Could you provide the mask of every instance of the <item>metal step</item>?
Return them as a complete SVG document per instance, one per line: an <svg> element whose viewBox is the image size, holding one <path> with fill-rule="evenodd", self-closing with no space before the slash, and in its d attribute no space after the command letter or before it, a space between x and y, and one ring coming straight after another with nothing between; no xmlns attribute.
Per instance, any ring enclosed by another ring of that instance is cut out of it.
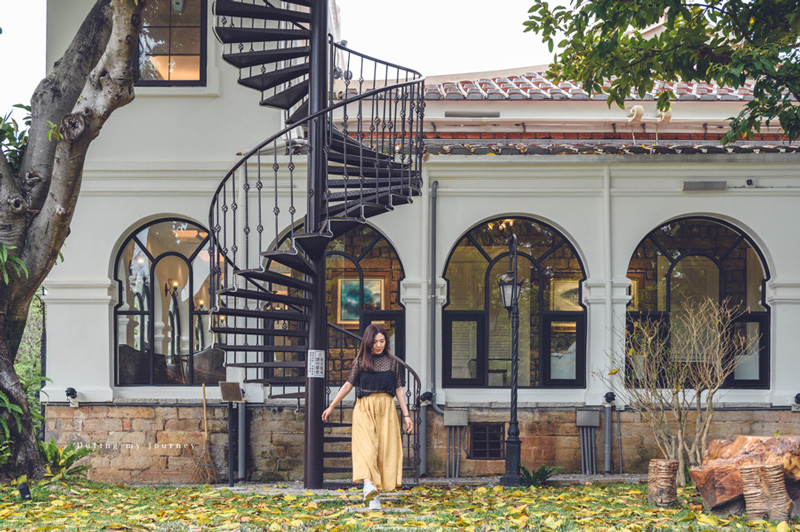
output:
<svg viewBox="0 0 800 532"><path fill-rule="evenodd" d="M255 290L239 289L222 289L218 295L239 298L273 302L305 307L310 307L314 302L310 299L278 294L271 292Z"/></svg>
<svg viewBox="0 0 800 532"><path fill-rule="evenodd" d="M243 278L272 283L308 291L313 289L312 283L284 275L273 271L257 269L251 269L247 270L238 270L234 273L243 277Z"/></svg>
<svg viewBox="0 0 800 532"><path fill-rule="evenodd" d="M323 473L340 473L351 472L353 471L352 467L323 467Z"/></svg>
<svg viewBox="0 0 800 532"><path fill-rule="evenodd" d="M302 392L298 392L282 394L271 394L267 397L270 399L304 399L306 395L304 391Z"/></svg>
<svg viewBox="0 0 800 532"><path fill-rule="evenodd" d="M352 427L352 423L336 422L325 422L324 424L324 428Z"/></svg>
<svg viewBox="0 0 800 532"><path fill-rule="evenodd" d="M292 352L305 353L309 350L307 346L285 345L249 345L215 344L215 347L227 352Z"/></svg>
<svg viewBox="0 0 800 532"><path fill-rule="evenodd" d="M414 196L420 196L420 190L413 187L392 187L370 188L364 188L362 191L358 186L356 181L353 187L341 192L332 192L325 197L329 203L343 201L362 201L384 204L384 202L393 205L400 205L411 203L411 197L405 194L410 190Z"/></svg>
<svg viewBox="0 0 800 532"><path fill-rule="evenodd" d="M363 178L365 179L354 178L348 179L346 187L350 188L362 186L373 189L383 187L402 187L406 189L410 186L416 188L421 187L422 183L421 179L417 177L408 178L407 176L400 178ZM345 179L328 179L327 184L328 188L345 188Z"/></svg>
<svg viewBox="0 0 800 532"><path fill-rule="evenodd" d="M352 456L352 452L342 451L344 452L334 451L323 451L323 458L349 458Z"/></svg>
<svg viewBox="0 0 800 532"><path fill-rule="evenodd" d="M322 256L334 235L325 233L295 233L295 244L305 251L309 256Z"/></svg>
<svg viewBox="0 0 800 532"><path fill-rule="evenodd" d="M215 326L211 325L210 330L218 334L235 334L242 335L265 336L293 337L308 338L310 333L307 330L262 328L257 329L238 327Z"/></svg>
<svg viewBox="0 0 800 532"><path fill-rule="evenodd" d="M250 318L263 319L269 319L289 321L298 321L307 322L311 320L308 315L298 312L285 311L263 310L239 309L222 307L214 311L214 314L229 316Z"/></svg>
<svg viewBox="0 0 800 532"><path fill-rule="evenodd" d="M352 220L353 218L364 219L381 214L392 211L393 207L382 204L370 202L369 197L365 194L365 203L362 204L352 201L346 204L342 203L328 206L328 218L331 222L340 221L347 222ZM343 234L331 229L336 236Z"/></svg>
<svg viewBox="0 0 800 532"><path fill-rule="evenodd" d="M309 86L309 80L305 80L269 98L261 100L260 105L270 107L274 107L287 110L296 104L308 94Z"/></svg>
<svg viewBox="0 0 800 532"><path fill-rule="evenodd" d="M306 381L306 377L266 377L261 379L244 379L243 383L259 383L263 384L284 385L303 385Z"/></svg>
<svg viewBox="0 0 800 532"><path fill-rule="evenodd" d="M303 57L306 58L310 56L310 47L296 47L294 48L273 49L260 51L250 51L238 53L223 54L222 58L230 64L239 68L243 68L274 63Z"/></svg>
<svg viewBox="0 0 800 532"><path fill-rule="evenodd" d="M308 100L302 104L288 117L286 121L286 125L294 124L299 122L306 118L309 114L309 105Z"/></svg>
<svg viewBox="0 0 800 532"><path fill-rule="evenodd" d="M263 91L273 88L310 73L310 68L308 62L303 64L295 65L277 70L245 78L239 79L238 83L256 90Z"/></svg>
<svg viewBox="0 0 800 532"><path fill-rule="evenodd" d="M220 41L226 44L232 43L267 42L281 41L308 40L310 37L310 31L301 29L256 28L215 27L215 32Z"/></svg>
<svg viewBox="0 0 800 532"><path fill-rule="evenodd" d="M287 3L303 6L311 8L313 0L283 0Z"/></svg>
<svg viewBox="0 0 800 532"><path fill-rule="evenodd" d="M391 155L377 151L361 143L352 137L346 136L337 128L333 128L331 135L331 151L344 154L348 153L348 158L352 156L356 157L360 156L383 160L394 160Z"/></svg>
<svg viewBox="0 0 800 532"><path fill-rule="evenodd" d="M387 165L391 166L393 168L401 168L406 169L410 168L407 163L403 163L398 160L393 160L389 158L376 158L371 156L361 155L354 153L348 149L346 153L333 152L333 151L328 154L328 160L334 162L352 165L361 161L361 165L374 167L376 163L383 167ZM365 146L366 149L370 149Z"/></svg>
<svg viewBox="0 0 800 532"><path fill-rule="evenodd" d="M324 443L338 443L351 442L351 436L324 436L323 439Z"/></svg>
<svg viewBox="0 0 800 532"><path fill-rule="evenodd" d="M213 5L212 9L212 13L217 16L224 16L276 21L284 21L302 23L311 23L311 17L310 13L302 11L283 9L267 6L256 5L230 0L216 0Z"/></svg>
<svg viewBox="0 0 800 532"><path fill-rule="evenodd" d="M225 367L231 367L246 368L250 369L255 368L282 368L286 369L293 368L306 368L306 361L275 361L273 362L259 362L237 363L227 363Z"/></svg>
<svg viewBox="0 0 800 532"><path fill-rule="evenodd" d="M333 175L347 175L354 179L360 176L367 178L390 178L399 179L403 178L409 181L412 177L418 177L419 173L406 168L388 167L379 163L378 168L374 165L354 166L353 164L343 165L328 165L328 174ZM357 163L357 160L350 160L350 163Z"/></svg>
<svg viewBox="0 0 800 532"><path fill-rule="evenodd" d="M307 260L305 256L295 250L285 251L278 250L276 251L272 251L262 252L260 255L270 260L310 276L316 276L316 271L313 265Z"/></svg>

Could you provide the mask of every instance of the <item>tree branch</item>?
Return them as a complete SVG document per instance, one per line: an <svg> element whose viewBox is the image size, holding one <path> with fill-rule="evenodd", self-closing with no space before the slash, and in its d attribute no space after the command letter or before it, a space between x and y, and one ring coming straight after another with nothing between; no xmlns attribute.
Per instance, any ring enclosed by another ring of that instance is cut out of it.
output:
<svg viewBox="0 0 800 532"><path fill-rule="evenodd" d="M53 159L56 149L56 143L48 140L48 121L58 124L61 120L74 106L82 90L87 76L96 65L106 47L111 31L112 9L110 5L111 0L97 0L62 58L56 62L53 69L37 87L32 97L32 117L28 144L19 175L24 188L28 190L29 201L32 209L40 209L49 189L53 168Z"/></svg>

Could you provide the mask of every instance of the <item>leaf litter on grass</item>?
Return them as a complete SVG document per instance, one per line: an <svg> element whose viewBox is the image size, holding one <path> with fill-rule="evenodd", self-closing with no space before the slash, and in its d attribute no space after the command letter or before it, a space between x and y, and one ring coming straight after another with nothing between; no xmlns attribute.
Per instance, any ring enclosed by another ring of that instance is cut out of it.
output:
<svg viewBox="0 0 800 532"><path fill-rule="evenodd" d="M549 532L673 532L747 531L788 532L800 531L800 521L776 523L749 521L743 516L718 517L702 511L696 491L690 488L679 490L681 506L673 509L657 508L646 503L646 487L610 484L553 488L449 487L426 485L400 491L397 500L385 503L386 512L352 512L351 508L362 506L357 490L343 491L323 499L313 492L291 493L275 490L240 492L205 486L167 486L135 487L81 481L77 484L34 487L32 501L20 502L17 490L11 486L0 486L0 530L29 531L47 530L82 531L108 530L153 532L238 531L242 532L311 531L335 532L369 530L461 530L475 532L522 530ZM408 513L390 512L393 507L408 508Z"/></svg>

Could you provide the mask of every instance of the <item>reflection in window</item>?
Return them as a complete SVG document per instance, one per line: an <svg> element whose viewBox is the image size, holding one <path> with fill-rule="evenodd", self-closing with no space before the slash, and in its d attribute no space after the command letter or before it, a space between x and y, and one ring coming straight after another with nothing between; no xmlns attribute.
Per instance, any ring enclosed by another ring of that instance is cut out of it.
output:
<svg viewBox="0 0 800 532"><path fill-rule="evenodd" d="M447 385L509 387L511 382L511 320L501 301L497 281L508 269L508 244L513 233L518 238L518 277L522 284L519 306L520 316L519 339L519 386L527 387L550 386L583 386L585 378L583 363L585 356L585 310L580 301L580 286L586 275L572 245L555 229L543 223L521 218L493 220L472 229L461 240L451 254L444 273L448 283L448 303L443 312L444 377ZM550 319L563 319L551 327L563 327L556 336L550 333ZM572 339L572 351L565 334Z"/></svg>
<svg viewBox="0 0 800 532"><path fill-rule="evenodd" d="M138 85L205 85L205 63L206 49L205 34L206 0L147 0L144 4L142 15L142 24L138 52Z"/></svg>
<svg viewBox="0 0 800 532"><path fill-rule="evenodd" d="M134 232L123 245L117 258L115 279L119 287L119 302L115 309L117 357L116 366L116 384L120 386L137 385L189 385L203 383L213 384L225 378L223 352L212 348L208 330L209 274L208 232L190 221L173 219L152 222Z"/></svg>
<svg viewBox="0 0 800 532"><path fill-rule="evenodd" d="M726 299L732 304L749 310L738 319L737 332L760 338L760 349L744 357L730 384L735 386L766 387L768 382L768 350L769 312L764 300L763 287L768 277L767 272L757 248L747 235L723 222L704 218L686 218L672 221L656 229L646 236L636 249L630 261L627 275L631 282L631 300L628 306L628 320L635 320L645 318L675 324L677 315L707 297L718 302Z"/></svg>

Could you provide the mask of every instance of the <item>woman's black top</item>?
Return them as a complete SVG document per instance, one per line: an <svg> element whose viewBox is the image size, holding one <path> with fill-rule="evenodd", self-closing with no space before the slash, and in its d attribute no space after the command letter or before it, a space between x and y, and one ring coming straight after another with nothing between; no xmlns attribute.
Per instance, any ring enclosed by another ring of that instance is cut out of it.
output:
<svg viewBox="0 0 800 532"><path fill-rule="evenodd" d="M355 360L347 380L357 389L357 398L376 393L384 393L394 396L396 388L404 386L404 373L399 362L394 358L386 354L376 355L372 354L374 371L368 371L362 367L360 357Z"/></svg>

